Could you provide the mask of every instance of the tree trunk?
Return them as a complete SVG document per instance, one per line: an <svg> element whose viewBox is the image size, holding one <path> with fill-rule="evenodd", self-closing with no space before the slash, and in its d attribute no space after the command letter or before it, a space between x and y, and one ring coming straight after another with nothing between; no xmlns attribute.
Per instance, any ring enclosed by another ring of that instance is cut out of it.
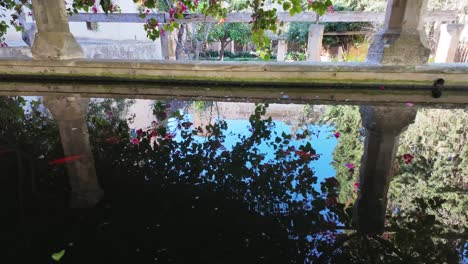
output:
<svg viewBox="0 0 468 264"><path fill-rule="evenodd" d="M220 61L223 61L224 59L224 54L226 46L231 42L231 40L229 41L221 41L220 54L219 52L220 57Z"/></svg>
<svg viewBox="0 0 468 264"><path fill-rule="evenodd" d="M178 60L182 59L182 55L184 43L185 41L184 39L185 25L180 25L180 27L178 33L177 43L176 50L176 60Z"/></svg>
<svg viewBox="0 0 468 264"><path fill-rule="evenodd" d="M224 60L224 56L225 42L221 41L220 49L219 54L220 59L218 60L222 61Z"/></svg>

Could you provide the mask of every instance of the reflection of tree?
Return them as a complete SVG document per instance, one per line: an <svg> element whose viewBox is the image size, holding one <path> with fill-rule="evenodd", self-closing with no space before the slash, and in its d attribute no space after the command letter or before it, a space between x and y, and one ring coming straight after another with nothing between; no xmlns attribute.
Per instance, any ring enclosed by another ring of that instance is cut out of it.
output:
<svg viewBox="0 0 468 264"><path fill-rule="evenodd" d="M392 202L389 207L396 210L412 208L411 202L418 197L429 199L439 197L446 201L440 206L430 211L436 215L437 219L445 225L454 229L458 232L467 228L468 211L468 197L466 193L468 182L468 146L467 142L468 132L468 110L433 110L423 109L418 112L416 121L401 138L401 143L399 151L400 155L407 153L415 156L411 163L405 164L401 159L397 166L397 171L391 185L390 194ZM403 192L406 195L398 195Z"/></svg>
<svg viewBox="0 0 468 264"><path fill-rule="evenodd" d="M464 186L468 157L466 145L467 130L464 125L468 119L466 110L420 110L415 123L409 127L407 131L401 135L399 150L399 155L389 193L389 211L387 231L384 235L393 242L397 255L406 256L414 255L416 260L423 262L442 262L455 263L458 258L455 248L461 248L468 238L463 233L467 227L467 199ZM361 124L358 108L349 106L334 106L327 109L323 119L324 121L333 123L341 134L334 152L334 164L337 172L336 177L341 182L340 195L340 201L347 202L352 196L353 184L357 179L357 174L351 174L344 164L351 162L357 165L362 154L362 143L360 130ZM410 164L405 164L401 156L407 153L415 156ZM408 262L408 258L401 258ZM414 252L426 252L417 254Z"/></svg>
<svg viewBox="0 0 468 264"><path fill-rule="evenodd" d="M360 114L357 106L335 106L333 107L327 107L321 121L326 123L333 124L336 130L340 135L338 139L338 143L333 153L334 160L332 164L336 172L336 178L341 182L340 195L340 201L347 204L353 203L356 197L356 188L354 183L357 182L360 163L363 152L363 145ZM350 170L345 164L355 164L355 170Z"/></svg>
<svg viewBox="0 0 468 264"><path fill-rule="evenodd" d="M165 103L160 103L155 114L159 115L158 122L165 116L176 117L178 139L165 127L150 127L136 132L133 137L128 128L128 120L111 115L89 113L89 130L98 174L105 193L105 200L75 235L66 239L76 242L67 255L74 260L91 256L103 262L111 259L153 263L156 257L162 263L172 261L208 263L212 260L225 263L251 262L256 263L303 263L305 258L316 263L414 263L443 262L454 263L459 259L455 249L460 248L459 230L449 230L432 212L441 206L440 199L414 199L411 206L401 206L398 212L389 215L386 233L381 236L364 236L353 230L348 207L336 201L340 190L339 183L333 178L326 179L318 191L312 185L317 181L309 162L317 158L310 144L292 149L293 136L286 134L276 135L271 118L264 118L267 106L259 105L250 118L250 134L243 136L229 151L224 146L228 124L222 121L206 125L207 137L201 140L195 136L192 124L180 113L161 113L170 109ZM30 119L20 110L21 98L3 99L0 128L1 141L6 138L12 142L31 142L19 147L32 153L54 153L61 150L56 129L47 119ZM48 159L37 159L44 176L56 168L47 164ZM261 147L266 144L274 155L269 161ZM345 126L337 126L342 135L358 130L347 130ZM32 142L57 142L45 148ZM25 133L13 133L14 129L28 128ZM54 226L61 238L64 229ZM63 243L55 240L49 243Z"/></svg>

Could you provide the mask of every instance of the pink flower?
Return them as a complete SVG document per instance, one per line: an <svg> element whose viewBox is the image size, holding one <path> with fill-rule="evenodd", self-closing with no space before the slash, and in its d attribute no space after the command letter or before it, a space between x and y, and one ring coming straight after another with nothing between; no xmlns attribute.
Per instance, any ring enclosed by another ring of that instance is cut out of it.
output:
<svg viewBox="0 0 468 264"><path fill-rule="evenodd" d="M169 133L168 132L164 138L166 140L173 140L171 139L175 136Z"/></svg>
<svg viewBox="0 0 468 264"><path fill-rule="evenodd" d="M408 102L407 101L406 106L411 107L415 106L414 105L412 102Z"/></svg>
<svg viewBox="0 0 468 264"><path fill-rule="evenodd" d="M355 169L355 165L352 163L346 163L345 165L348 169L352 171L353 170Z"/></svg>
<svg viewBox="0 0 468 264"><path fill-rule="evenodd" d="M98 13L98 10L96 6L93 6L92 9L93 13L96 14Z"/></svg>
<svg viewBox="0 0 468 264"><path fill-rule="evenodd" d="M173 21L174 19L174 14L176 13L176 9L174 8L170 9L169 12L170 20Z"/></svg>
<svg viewBox="0 0 468 264"><path fill-rule="evenodd" d="M403 159L405 163L406 164L410 164L414 158L414 156L410 154L405 154L403 155Z"/></svg>
<svg viewBox="0 0 468 264"><path fill-rule="evenodd" d="M130 140L131 143L135 145L138 145L140 142L138 138L134 138Z"/></svg>
<svg viewBox="0 0 468 264"><path fill-rule="evenodd" d="M141 136L143 134L143 130L142 129L138 129L136 132L137 136Z"/></svg>
<svg viewBox="0 0 468 264"><path fill-rule="evenodd" d="M384 86L380 86L380 90L385 90L385 87Z"/></svg>
<svg viewBox="0 0 468 264"><path fill-rule="evenodd" d="M357 189L361 188L360 187L360 183L359 182L355 182L354 184L354 188Z"/></svg>
<svg viewBox="0 0 468 264"><path fill-rule="evenodd" d="M179 1L179 3L178 3L180 8L180 12L182 13L186 11L187 9L187 7L183 3Z"/></svg>
<svg viewBox="0 0 468 264"><path fill-rule="evenodd" d="M340 136L340 132L335 132L334 134L335 138L339 138Z"/></svg>
<svg viewBox="0 0 468 264"><path fill-rule="evenodd" d="M148 15L148 13L149 15L151 11L148 9L144 12Z"/></svg>
<svg viewBox="0 0 468 264"><path fill-rule="evenodd" d="M328 12L333 13L334 11L334 7L332 4L331 6L327 8L327 10Z"/></svg>

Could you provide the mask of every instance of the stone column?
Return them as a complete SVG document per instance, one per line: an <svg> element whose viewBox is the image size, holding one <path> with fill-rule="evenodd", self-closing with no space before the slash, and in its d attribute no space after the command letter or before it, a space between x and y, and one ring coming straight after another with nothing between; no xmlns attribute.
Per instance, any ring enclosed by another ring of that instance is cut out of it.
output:
<svg viewBox="0 0 468 264"><path fill-rule="evenodd" d="M461 34L465 26L461 24L442 24L440 27L440 35L437 47L435 58L435 63L450 63L455 61L455 57L458 46L460 39Z"/></svg>
<svg viewBox="0 0 468 264"><path fill-rule="evenodd" d="M406 64L411 65L418 65L427 63L430 53L427 42L427 37L424 28L424 20L427 4L427 0L388 0L387 5L385 23L383 30L374 36L374 40L369 49L367 60L370 62L385 64L400 65Z"/></svg>
<svg viewBox="0 0 468 264"><path fill-rule="evenodd" d="M417 112L416 108L410 107L390 107L362 106L360 110L363 124L367 131L364 152L361 163L360 174L360 190L358 199L355 205L354 220L358 227L359 231L368 234L379 234L383 232L387 202L387 194L392 174L392 168L397 150L399 141L399 135L414 121Z"/></svg>
<svg viewBox="0 0 468 264"><path fill-rule="evenodd" d="M168 59L171 60L176 60L176 55L178 34L178 30L174 30L174 31L169 33L168 40Z"/></svg>
<svg viewBox="0 0 468 264"><path fill-rule="evenodd" d="M32 49L33 59L42 60L58 60L82 58L84 53L74 37L70 32L66 10L65 1L61 0L32 0L33 7L37 28L37 33L36 33Z"/></svg>
<svg viewBox="0 0 468 264"><path fill-rule="evenodd" d="M321 62L319 61L321 61L320 52L321 54L323 36L324 30L324 25L314 24L313 24L309 26L308 36L307 53L307 61Z"/></svg>
<svg viewBox="0 0 468 264"><path fill-rule="evenodd" d="M278 40L277 53L277 61L285 61L286 56L287 52L287 42L284 40Z"/></svg>
<svg viewBox="0 0 468 264"><path fill-rule="evenodd" d="M102 197L102 191L98 183L95 168L94 160L90 145L87 124L87 110L89 102L89 98L69 97L44 97L44 104L52 114L57 123L59 130L64 153L66 157L75 156L79 156L79 159L66 163L71 189L71 208L89 208L94 206Z"/></svg>

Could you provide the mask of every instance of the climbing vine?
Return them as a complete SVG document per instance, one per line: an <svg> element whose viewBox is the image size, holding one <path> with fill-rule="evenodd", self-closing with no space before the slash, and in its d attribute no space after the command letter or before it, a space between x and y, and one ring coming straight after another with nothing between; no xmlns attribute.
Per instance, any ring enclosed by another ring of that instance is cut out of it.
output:
<svg viewBox="0 0 468 264"><path fill-rule="evenodd" d="M145 17L150 14L156 12L169 12L169 22L159 21L153 18L149 18L144 26L149 38L154 40L158 38L166 32L175 30L180 27L178 20L184 18L185 14L194 13L210 16L218 19L221 24L233 5L237 11L251 11L252 13L250 24L252 29L252 40L263 59L268 59L271 53L270 46L270 40L266 33L269 31L276 33L280 33L280 28L284 23L278 19L277 8L271 8L274 4L278 4L282 5L283 10L288 12L292 16L304 11L314 11L321 16L332 4L331 0L317 0L313 1L289 0L274 0L270 1L262 0L251 0L243 2L238 2L234 0L179 0L175 1L169 0L165 1L147 0L129 0L139 5L140 13L141 17ZM119 13L121 9L110 0L75 0L67 3L67 10L69 14L77 13L81 10L88 12L89 11L96 13L100 10L106 13ZM0 7L5 10L16 10L10 20L12 25L21 26L17 24L17 14L21 12L23 5L27 4L27 0L23 0L17 5L14 0L9 0L0 2ZM8 26L5 21L0 22L0 44Z"/></svg>

